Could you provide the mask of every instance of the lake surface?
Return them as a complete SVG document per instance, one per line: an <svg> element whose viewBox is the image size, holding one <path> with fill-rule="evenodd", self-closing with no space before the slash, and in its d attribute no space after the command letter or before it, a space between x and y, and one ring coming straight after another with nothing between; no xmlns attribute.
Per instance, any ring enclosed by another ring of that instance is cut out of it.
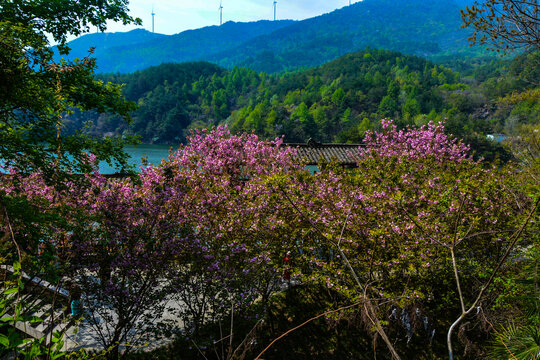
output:
<svg viewBox="0 0 540 360"><path fill-rule="evenodd" d="M170 149L176 150L179 146L161 145L152 145L143 144L136 146L126 146L124 149L130 157L129 163L138 171L142 164L141 160L143 156L147 158L148 163L155 165L157 165L164 159L168 158ZM101 174L110 174L118 172L120 170L110 166L103 161L99 166ZM306 166L312 173L318 170L317 166Z"/></svg>
<svg viewBox="0 0 540 360"><path fill-rule="evenodd" d="M130 157L129 163L134 166L135 170L138 170L142 164L141 160L143 156L147 158L148 163L155 165L158 165L163 159L167 159L169 155L170 145L150 145L143 144L135 146L131 145L123 148ZM119 169L112 167L105 162L101 162L99 166L101 174L109 174L119 172ZM179 147L173 145L172 149L175 150Z"/></svg>

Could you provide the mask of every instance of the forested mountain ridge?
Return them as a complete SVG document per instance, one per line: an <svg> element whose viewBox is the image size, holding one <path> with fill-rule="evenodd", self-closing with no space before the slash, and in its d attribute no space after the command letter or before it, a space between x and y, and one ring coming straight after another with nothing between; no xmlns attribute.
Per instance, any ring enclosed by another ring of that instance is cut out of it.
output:
<svg viewBox="0 0 540 360"><path fill-rule="evenodd" d="M351 52L361 50L368 46L428 57L433 57L444 54L469 52L467 41L470 32L461 28L460 6L452 0L365 0L324 15L301 21L269 34L255 38L234 49L216 55L208 59L226 67L237 65L271 73L285 70L319 65Z"/></svg>
<svg viewBox="0 0 540 360"><path fill-rule="evenodd" d="M97 43L96 55L99 73L115 72L126 73L167 62L209 61L228 68L239 66L270 73L317 66L351 52L362 50L367 46L382 48L425 57L435 57L443 55L463 53L479 53L481 48L469 49L467 42L470 31L461 28L460 8L468 1L460 1L459 5L453 0L365 0L322 15L301 21L263 21L244 23L227 22L221 26L212 26L180 33L134 44L117 44L102 52ZM74 49L72 57L85 56L88 49Z"/></svg>
<svg viewBox="0 0 540 360"><path fill-rule="evenodd" d="M521 57L512 62L500 60L476 67L467 74L461 74L422 58L384 50L367 49L361 52L350 54L316 68L279 75L270 75L245 68L224 69L209 63L166 64L126 75L101 75L102 80L125 84L124 91L127 98L138 103L139 108L133 115L133 122L130 127L117 118L89 113L72 115L66 125L70 131L81 127L82 122L92 120L86 131L94 135L111 134L138 134L143 142L177 144L183 141L190 128L203 127L226 123L235 131L253 131L266 139L284 135L287 142L305 142L309 137L324 142L359 142L367 130L376 128L383 117L393 118L400 126L424 124L431 120L446 121L448 129L457 136L469 138L469 142L481 146L486 134L497 133L539 117L539 103L520 102L510 105L499 105L499 99L530 86L520 73L538 58L538 54Z"/></svg>
<svg viewBox="0 0 540 360"><path fill-rule="evenodd" d="M137 29L127 32L103 33L93 33L87 34L69 42L69 46L71 50L69 58L82 57L88 54L89 48L94 48L94 52L93 57L100 58L113 48L121 46L122 47L132 47L136 45L150 41L158 41L168 36L166 35L153 33L143 29ZM55 52L55 56L58 60L59 56L56 51L56 47L54 47Z"/></svg>
<svg viewBox="0 0 540 360"><path fill-rule="evenodd" d="M282 20L280 21L261 21L245 23L228 21L221 26L211 26L193 30L189 30L173 35L154 34L141 29L127 32L123 39L119 36L109 37L110 42L102 43L103 37L109 34L92 34L86 35L69 43L72 48L69 58L81 57L86 55L89 47L96 47L94 57L97 57L98 73L128 73L164 63L193 61L208 58L211 54L235 47L250 39L276 30L291 24L293 20ZM128 41L135 37L138 41ZM79 43L86 45L81 47Z"/></svg>
<svg viewBox="0 0 540 360"><path fill-rule="evenodd" d="M285 135L288 142L301 142L311 137L327 142L344 141L351 137L342 134L372 114L374 119L381 116L374 114L391 115L402 111L398 104L401 86L404 93L411 93L417 99L406 106L407 116L413 116L422 112L429 113L432 109L439 110L443 98L431 89L444 82L456 83L459 75L419 57L381 50L366 50L361 52L348 55L317 68L281 75L270 75L245 68L235 68L229 71L208 63L165 64L128 75L103 75L102 80L125 84L124 93L128 99L138 102L139 108L134 114L133 125L129 128L121 121L101 115L100 119L95 119L90 130L94 134L131 132L141 136L142 141L148 143L173 143L182 141L188 128L210 126L225 122L235 130L253 130L261 136L269 138Z"/></svg>

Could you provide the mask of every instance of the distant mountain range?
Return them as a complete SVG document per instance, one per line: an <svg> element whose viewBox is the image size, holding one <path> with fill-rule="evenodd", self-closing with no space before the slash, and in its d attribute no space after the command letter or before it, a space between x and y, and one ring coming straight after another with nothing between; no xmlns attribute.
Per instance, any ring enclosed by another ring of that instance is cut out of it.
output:
<svg viewBox="0 0 540 360"><path fill-rule="evenodd" d="M103 34L88 34L69 43L72 50L70 57L81 57L87 54L88 48L95 47L99 73L113 72L127 73L163 63L205 60L230 68L238 65L270 73L319 65L348 53L372 47L398 51L430 58L452 54L468 54L480 52L480 49L469 50L467 41L470 31L461 28L460 9L469 4L471 0L365 0L320 16L300 21L263 21L244 23L227 22L221 26L212 26L168 36L149 32L141 29L125 33Z"/></svg>
<svg viewBox="0 0 540 360"><path fill-rule="evenodd" d="M141 29L138 29L127 32L107 33L94 33L85 35L69 42L69 46L71 49L70 58L77 57L82 57L87 55L90 48L95 48L94 55L100 58L112 49L112 51L121 51L142 43L158 41L168 37L168 35L154 33Z"/></svg>
<svg viewBox="0 0 540 360"><path fill-rule="evenodd" d="M155 34L142 29L133 30L125 33L88 34L69 43L71 49L70 58L87 56L89 47L95 47L94 55L97 59L99 73L128 73L164 63L178 63L209 58L215 53L235 48L253 38L270 33L294 23L291 19L280 21L261 21L245 23L226 22L221 26L212 26L194 30L189 30L173 35Z"/></svg>

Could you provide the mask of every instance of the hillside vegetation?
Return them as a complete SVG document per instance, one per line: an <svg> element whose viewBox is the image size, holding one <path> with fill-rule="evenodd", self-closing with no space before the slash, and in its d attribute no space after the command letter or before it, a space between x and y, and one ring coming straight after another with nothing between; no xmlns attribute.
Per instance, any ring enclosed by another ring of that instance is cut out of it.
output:
<svg viewBox="0 0 540 360"><path fill-rule="evenodd" d="M245 23L226 22L221 26L210 26L199 29L186 31L173 35L156 34L140 29L125 33L105 34L90 34L75 40L69 44L72 48L71 58L85 56L90 47L96 47L94 55L97 59L98 72L105 73L113 72L128 73L164 63L193 61L207 58L212 54L236 47L253 38L269 33L293 23L290 19L280 21L261 21Z"/></svg>
<svg viewBox="0 0 540 360"><path fill-rule="evenodd" d="M398 0L365 0L323 15L301 21L282 20L278 21L263 21L243 23L228 22L220 26L210 26L169 36L159 36L140 30L122 36L118 35L106 37L102 34L90 34L74 41L71 57L81 57L86 55L89 47L96 47L98 72L105 73L115 72L127 73L163 63L194 61L209 61L231 69L235 66L247 67L262 72L273 73L320 65L351 52L362 50L367 46L393 50L435 59L450 54L475 55L483 52L480 48L469 49L467 42L470 31L461 28L460 9L469 2L463 1L457 3L453 0ZM136 42L133 37L141 37ZM101 41L106 41L105 47Z"/></svg>
<svg viewBox="0 0 540 360"><path fill-rule="evenodd" d="M128 75L102 75L103 80L124 84L126 98L138 102L139 108L133 115L134 122L129 126L119 118L92 113L74 114L66 125L72 130L79 128L84 121L92 120L86 131L92 134L138 134L143 142L177 144L184 141L189 129L226 123L235 131L252 131L265 138L273 138L284 135L287 142L303 142L310 138L323 142L360 142L366 130L377 128L382 117L394 118L399 126L425 124L430 121L446 121L450 132L466 139L478 149L491 146L483 140L490 133L511 133L521 124L538 121L538 102L533 100L507 101L501 99L513 92L535 87L526 79L534 77L535 73L522 76L529 65L538 61L538 53L520 57L513 61L494 61L463 70L463 74L418 57L385 50L366 49L313 69L281 75L271 75L244 68L224 69L208 63L166 64ZM462 67L458 61L447 66Z"/></svg>
<svg viewBox="0 0 540 360"><path fill-rule="evenodd" d="M227 67L238 65L270 73L299 68L304 68L319 65L351 52L361 50L368 46L428 57L435 57L450 53L479 53L480 49L469 50L467 42L469 31L461 29L460 6L452 0L413 0L409 1L399 0L365 0L324 15L298 22L269 34L255 38L234 49L218 54L207 59Z"/></svg>

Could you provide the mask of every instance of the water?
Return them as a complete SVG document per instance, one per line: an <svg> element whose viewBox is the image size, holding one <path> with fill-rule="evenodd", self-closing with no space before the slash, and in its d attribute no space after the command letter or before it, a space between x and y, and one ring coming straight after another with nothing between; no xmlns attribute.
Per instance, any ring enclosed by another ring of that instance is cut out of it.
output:
<svg viewBox="0 0 540 360"><path fill-rule="evenodd" d="M134 166L134 170L138 170L142 164L141 160L143 156L147 157L148 164L158 165L163 159L168 159L169 153L170 145L150 145L142 144L135 146L131 145L124 148L125 152L130 156L129 164ZM119 172L119 169L112 167L105 162L99 163L100 172L104 174L109 174ZM173 147L174 151L178 147Z"/></svg>
<svg viewBox="0 0 540 360"><path fill-rule="evenodd" d="M141 157L145 156L150 164L157 165L164 159L168 158L171 146L167 145L148 145L143 144L136 146L126 146L124 149L130 157L129 163L134 166L134 170L138 170L142 164ZM100 172L104 174L111 174L120 171L110 166L107 163L103 162L99 164ZM311 173L319 171L318 166L307 166L307 168ZM178 147L172 147L174 151Z"/></svg>
<svg viewBox="0 0 540 360"><path fill-rule="evenodd" d="M142 164L142 157L144 156L149 164L156 165L160 164L163 159L168 159L169 153L171 146L169 145L152 145L143 144L135 146L133 145L126 146L124 149L129 156L128 163L137 171L139 171ZM100 173L105 174L111 174L118 173L120 169L111 166L105 162L101 161L99 165ZM318 166L307 166L307 168L311 173L319 171ZM177 147L172 147L173 151L177 149ZM2 163L0 159L0 166ZM3 171L1 168L0 173Z"/></svg>

